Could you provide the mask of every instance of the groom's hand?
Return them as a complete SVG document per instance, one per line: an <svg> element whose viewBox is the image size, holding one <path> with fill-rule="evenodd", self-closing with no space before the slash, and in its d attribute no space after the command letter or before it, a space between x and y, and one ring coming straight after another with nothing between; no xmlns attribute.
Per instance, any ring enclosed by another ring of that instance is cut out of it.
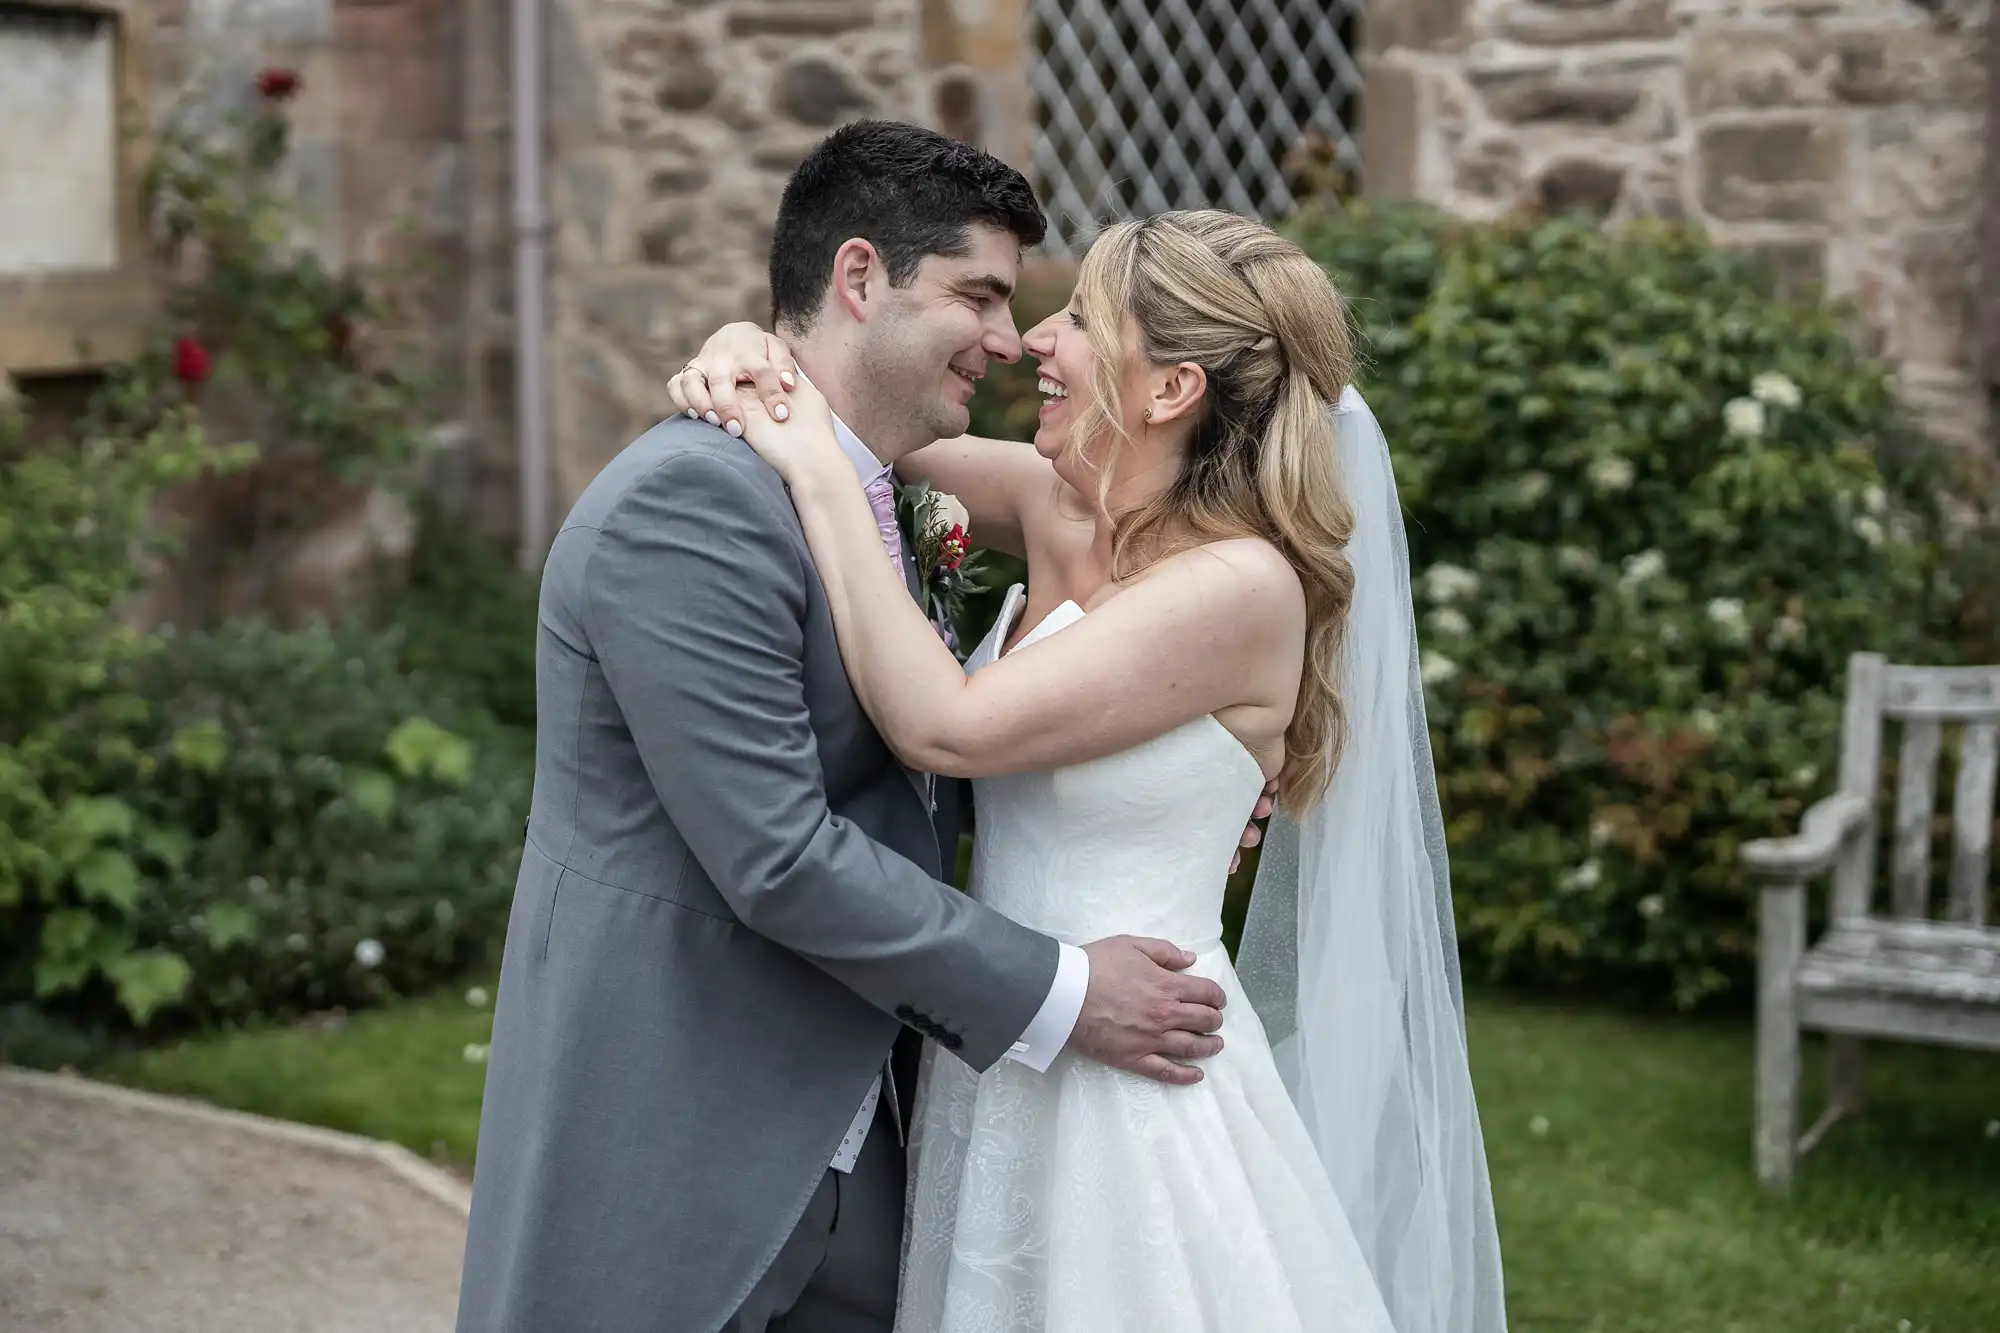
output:
<svg viewBox="0 0 2000 1333"><path fill-rule="evenodd" d="M1163 940L1117 936L1083 946L1091 964L1086 997L1068 1045L1105 1064L1173 1085L1191 1085L1203 1079L1200 1069L1179 1062L1213 1056L1224 1047L1218 1032L1226 999L1220 986L1206 978L1181 975L1195 960L1194 955Z"/></svg>

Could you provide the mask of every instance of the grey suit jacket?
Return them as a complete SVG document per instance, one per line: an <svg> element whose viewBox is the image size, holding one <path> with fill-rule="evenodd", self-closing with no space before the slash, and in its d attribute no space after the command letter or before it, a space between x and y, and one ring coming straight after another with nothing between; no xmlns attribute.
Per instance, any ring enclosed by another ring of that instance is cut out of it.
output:
<svg viewBox="0 0 2000 1333"><path fill-rule="evenodd" d="M458 1333L704 1333L731 1316L789 1235L901 1028L919 1030L981 1069L1005 1055L1045 1000L1056 974L1058 946L941 884L939 851L918 778L899 765L858 706L843 671L823 593L783 484L750 450L717 429L676 417L627 447L584 492L554 542L542 577L537 652L538 737L534 796L497 996L459 1314Z"/></svg>

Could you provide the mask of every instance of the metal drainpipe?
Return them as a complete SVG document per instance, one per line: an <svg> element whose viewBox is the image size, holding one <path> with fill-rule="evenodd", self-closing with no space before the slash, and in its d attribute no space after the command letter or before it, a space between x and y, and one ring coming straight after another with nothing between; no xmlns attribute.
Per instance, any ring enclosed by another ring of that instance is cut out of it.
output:
<svg viewBox="0 0 2000 1333"><path fill-rule="evenodd" d="M550 473L548 412L545 361L545 250L548 222L544 207L542 141L543 83L542 0L511 0L513 103L511 119L515 242L515 399L519 471L520 527L519 566L530 571L540 568L548 547Z"/></svg>

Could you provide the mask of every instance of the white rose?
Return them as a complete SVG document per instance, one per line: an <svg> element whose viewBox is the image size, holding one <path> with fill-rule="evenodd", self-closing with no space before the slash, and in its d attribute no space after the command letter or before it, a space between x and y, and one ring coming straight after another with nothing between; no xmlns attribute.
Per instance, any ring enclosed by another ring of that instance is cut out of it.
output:
<svg viewBox="0 0 2000 1333"><path fill-rule="evenodd" d="M1765 372L1753 378L1751 391L1753 397L1760 403L1789 410L1798 408L1802 401L1802 395L1798 385L1780 372Z"/></svg>
<svg viewBox="0 0 2000 1333"><path fill-rule="evenodd" d="M954 495L942 492L933 492L938 504L938 515L944 527L948 530L955 525L961 527L969 537L970 533L970 522L968 510Z"/></svg>
<svg viewBox="0 0 2000 1333"><path fill-rule="evenodd" d="M1470 622L1463 613L1452 607L1445 607L1433 613L1429 619L1429 624L1433 632L1441 637L1453 638L1465 636L1471 629Z"/></svg>
<svg viewBox="0 0 2000 1333"><path fill-rule="evenodd" d="M1766 422L1765 405L1753 398L1736 398L1724 407L1724 420L1728 434L1748 439L1758 438L1764 433Z"/></svg>
<svg viewBox="0 0 2000 1333"><path fill-rule="evenodd" d="M1880 546L1885 538L1885 531L1881 523L1875 518L1865 515L1856 518L1852 525L1853 531L1868 545L1872 547Z"/></svg>
<svg viewBox="0 0 2000 1333"><path fill-rule="evenodd" d="M1663 554L1655 548L1628 557L1623 563L1622 585L1631 588L1657 577L1665 572L1666 566Z"/></svg>
<svg viewBox="0 0 2000 1333"><path fill-rule="evenodd" d="M1567 871L1560 878L1559 887L1566 892L1584 891L1595 887L1601 882L1601 869L1595 859L1590 859Z"/></svg>
<svg viewBox="0 0 2000 1333"><path fill-rule="evenodd" d="M1719 734L1720 720L1717 714L1707 709L1697 709L1691 715L1691 721L1697 732L1705 737L1712 738Z"/></svg>
<svg viewBox="0 0 2000 1333"><path fill-rule="evenodd" d="M1734 598L1715 598L1708 603L1706 610L1709 620L1731 641L1742 641L1747 633L1747 619L1742 601Z"/></svg>
<svg viewBox="0 0 2000 1333"><path fill-rule="evenodd" d="M482 986L473 986L466 991L465 999L469 1007L484 1009L491 999L488 990Z"/></svg>
<svg viewBox="0 0 2000 1333"><path fill-rule="evenodd" d="M1630 487L1635 477L1635 468L1631 461L1620 457L1608 457L1594 460L1587 469L1587 476L1593 488L1601 494L1612 494L1622 492Z"/></svg>
<svg viewBox="0 0 2000 1333"><path fill-rule="evenodd" d="M1479 580L1476 573L1451 564L1438 564L1429 568L1424 577L1425 589L1431 601L1447 605L1463 596L1469 596L1477 591Z"/></svg>
<svg viewBox="0 0 2000 1333"><path fill-rule="evenodd" d="M1457 664L1448 657L1441 654L1422 654L1421 677L1425 685L1435 685L1447 682L1455 677L1458 672Z"/></svg>
<svg viewBox="0 0 2000 1333"><path fill-rule="evenodd" d="M1549 493L1552 483L1548 474L1537 470L1525 473L1516 482L1514 488L1514 501L1522 507L1532 507Z"/></svg>
<svg viewBox="0 0 2000 1333"><path fill-rule="evenodd" d="M369 937L358 942L354 950L355 961L363 968L370 969L377 967L383 962L386 955L385 947L378 941Z"/></svg>
<svg viewBox="0 0 2000 1333"><path fill-rule="evenodd" d="M1661 895L1647 895L1640 900L1637 906L1641 916L1649 920L1656 919L1662 915L1664 908L1664 903Z"/></svg>
<svg viewBox="0 0 2000 1333"><path fill-rule="evenodd" d="M1789 615L1783 615L1775 622L1771 637L1774 646L1782 646L1799 641L1804 637L1805 624L1802 619Z"/></svg>
<svg viewBox="0 0 2000 1333"><path fill-rule="evenodd" d="M1587 548L1571 545L1564 545L1558 549L1556 558L1559 567L1565 571L1574 574L1586 574L1592 572L1597 564L1596 554Z"/></svg>
<svg viewBox="0 0 2000 1333"><path fill-rule="evenodd" d="M490 1047L486 1044L469 1043L463 1047L462 1056L467 1063L476 1064L486 1064Z"/></svg>
<svg viewBox="0 0 2000 1333"><path fill-rule="evenodd" d="M1871 484L1864 490L1862 499L1864 507L1869 513L1876 514L1882 513L1886 507L1887 498L1885 490L1880 484Z"/></svg>

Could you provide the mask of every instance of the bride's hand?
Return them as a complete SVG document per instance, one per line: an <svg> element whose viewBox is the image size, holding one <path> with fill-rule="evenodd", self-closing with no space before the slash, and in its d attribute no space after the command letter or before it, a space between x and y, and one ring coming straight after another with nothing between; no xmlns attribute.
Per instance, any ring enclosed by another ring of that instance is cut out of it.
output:
<svg viewBox="0 0 2000 1333"><path fill-rule="evenodd" d="M751 385L767 414L779 422L787 419L792 408L787 395L801 381L795 362L784 340L747 321L724 326L708 338L701 350L669 381L669 391L677 407L691 418L702 419L740 436L743 432L743 402L753 395L739 392L741 386Z"/></svg>
<svg viewBox="0 0 2000 1333"><path fill-rule="evenodd" d="M771 409L756 395L744 395L741 407L742 439L796 489L802 481L816 480L824 476L849 485L855 484L855 472L835 434L833 415L827 400L810 384L801 382L791 393L790 410Z"/></svg>

